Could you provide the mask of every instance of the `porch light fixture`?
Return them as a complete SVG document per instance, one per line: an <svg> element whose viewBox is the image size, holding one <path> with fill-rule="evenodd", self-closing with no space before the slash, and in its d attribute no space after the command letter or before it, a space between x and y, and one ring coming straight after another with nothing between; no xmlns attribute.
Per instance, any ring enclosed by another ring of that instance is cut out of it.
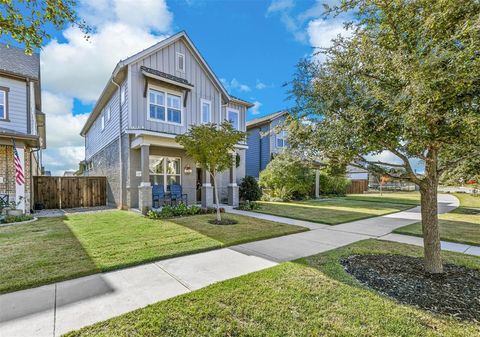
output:
<svg viewBox="0 0 480 337"><path fill-rule="evenodd" d="M184 168L184 174L186 175L190 175L192 172L192 168L188 165L187 164Z"/></svg>

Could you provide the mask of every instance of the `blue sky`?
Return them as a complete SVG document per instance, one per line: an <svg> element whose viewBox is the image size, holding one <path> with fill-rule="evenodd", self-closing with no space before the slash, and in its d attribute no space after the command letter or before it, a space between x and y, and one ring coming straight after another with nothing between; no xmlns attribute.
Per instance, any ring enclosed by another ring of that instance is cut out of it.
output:
<svg viewBox="0 0 480 337"><path fill-rule="evenodd" d="M47 117L47 149L44 155L44 165L55 174L61 174L65 170L77 169L79 161L84 158L84 141L79 133L117 62L181 30L185 30L231 94L255 103L255 107L250 110L246 119L251 119L289 107L286 88L282 85L291 79L299 59L313 55L313 47L328 46L331 39L343 31L342 20L338 18L323 19L323 2L335 2L331 0L224 0L79 0L78 9L79 16L95 29L89 41L85 40L82 33L76 27L66 27L61 31L52 31L53 38L45 43L41 51L42 91L42 105Z"/></svg>

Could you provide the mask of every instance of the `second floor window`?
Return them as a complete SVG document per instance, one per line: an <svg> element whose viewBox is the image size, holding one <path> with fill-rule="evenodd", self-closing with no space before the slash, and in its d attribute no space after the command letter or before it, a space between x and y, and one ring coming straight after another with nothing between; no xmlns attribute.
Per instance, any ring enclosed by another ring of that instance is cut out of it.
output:
<svg viewBox="0 0 480 337"><path fill-rule="evenodd" d="M276 147L278 148L282 148L286 146L286 139L287 135L286 131L280 131L276 136Z"/></svg>
<svg viewBox="0 0 480 337"><path fill-rule="evenodd" d="M107 121L110 121L111 117L111 111L112 109L110 105L107 109Z"/></svg>
<svg viewBox="0 0 480 337"><path fill-rule="evenodd" d="M149 118L154 120L170 122L171 123L181 124L182 122L181 100L181 96L175 95L161 91L150 89L149 92L149 108L148 112L149 114Z"/></svg>
<svg viewBox="0 0 480 337"><path fill-rule="evenodd" d="M239 113L237 110L229 109L227 113L228 120L232 125L234 129L239 130Z"/></svg>
<svg viewBox="0 0 480 337"><path fill-rule="evenodd" d="M210 123L211 121L211 102L207 100L202 99L201 102L201 122L204 124Z"/></svg>
<svg viewBox="0 0 480 337"><path fill-rule="evenodd" d="M120 96L120 103L123 105L125 103L126 95L126 87L125 85L121 87Z"/></svg>
<svg viewBox="0 0 480 337"><path fill-rule="evenodd" d="M7 91L2 89L0 89L0 119L6 119L7 115Z"/></svg>
<svg viewBox="0 0 480 337"><path fill-rule="evenodd" d="M102 115L101 120L101 130L103 131L105 128L105 117L106 116Z"/></svg>

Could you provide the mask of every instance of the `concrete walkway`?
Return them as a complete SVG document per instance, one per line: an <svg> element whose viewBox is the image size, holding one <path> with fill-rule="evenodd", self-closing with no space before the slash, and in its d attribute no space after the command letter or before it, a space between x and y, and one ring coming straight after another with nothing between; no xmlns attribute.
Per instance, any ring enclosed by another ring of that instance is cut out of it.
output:
<svg viewBox="0 0 480 337"><path fill-rule="evenodd" d="M0 336L58 336L69 331L134 310L141 307L204 287L210 284L274 266L279 262L292 260L337 248L361 240L373 238L421 245L421 238L390 234L393 229L420 221L420 208L416 207L399 213L332 226L256 213L240 211L225 207L228 212L294 225L308 227L310 231L271 239L253 242L213 251L165 260L112 272L98 274L26 290L0 295ZM449 195L439 196L440 213L446 212L458 207L458 199ZM480 256L480 247L470 247L462 245L443 243L442 248L448 250L459 251Z"/></svg>

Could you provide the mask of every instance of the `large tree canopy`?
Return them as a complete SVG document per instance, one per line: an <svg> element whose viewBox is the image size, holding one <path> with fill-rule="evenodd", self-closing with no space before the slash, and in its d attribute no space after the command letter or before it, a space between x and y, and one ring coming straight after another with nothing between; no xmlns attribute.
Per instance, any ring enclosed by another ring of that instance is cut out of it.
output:
<svg viewBox="0 0 480 337"><path fill-rule="evenodd" d="M26 0L22 1L2 0L0 3L0 38L10 37L25 46L25 51L30 54L36 48L41 48L43 41L52 38L48 29L61 29L67 24L75 25L82 30L87 38L91 28L83 21L78 18L75 9L77 2L76 0Z"/></svg>
<svg viewBox="0 0 480 337"><path fill-rule="evenodd" d="M388 0L344 0L329 13L354 12L349 37L338 37L330 48L322 50L324 61L320 63L313 60L300 62L291 90L298 104L297 117L310 119L311 123L296 123L289 140L294 145L320 151L325 157L389 175L394 167L400 178L419 184L422 197L422 216L427 272L442 272L438 228L436 194L439 176L444 171L462 163L465 159L480 154L480 2L476 0ZM377 154L388 151L397 157L395 161L387 162L371 159L373 154ZM425 165L425 174L417 175L411 164L412 159L422 160Z"/></svg>

